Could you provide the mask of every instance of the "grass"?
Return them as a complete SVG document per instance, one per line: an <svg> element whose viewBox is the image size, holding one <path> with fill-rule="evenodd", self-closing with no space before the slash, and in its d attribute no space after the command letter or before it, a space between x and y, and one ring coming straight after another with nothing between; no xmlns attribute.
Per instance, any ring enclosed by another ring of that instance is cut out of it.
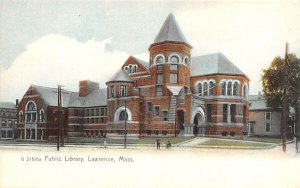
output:
<svg viewBox="0 0 300 188"><path fill-rule="evenodd" d="M222 140L217 140L211 139L213 140L209 140L205 142L198 144L201 146L227 146L240 147L238 146L243 147L263 147L271 145L267 143L256 143L240 141L236 141Z"/></svg>
<svg viewBox="0 0 300 188"><path fill-rule="evenodd" d="M253 141L268 143L273 143L278 144L282 143L282 139L280 138L264 137L247 137L242 140ZM288 141L293 139L287 139L287 141Z"/></svg>
<svg viewBox="0 0 300 188"><path fill-rule="evenodd" d="M109 144L124 144L124 137L112 138L92 138L80 137L82 138L76 137L71 137L66 139L66 143L71 144L89 144L93 143L94 144L103 144L105 140ZM126 139L127 144L155 144L156 142L156 137L135 138L130 138L130 137ZM162 143L167 143L170 139L171 144L177 144L184 141L194 138L195 137L162 137L160 138Z"/></svg>

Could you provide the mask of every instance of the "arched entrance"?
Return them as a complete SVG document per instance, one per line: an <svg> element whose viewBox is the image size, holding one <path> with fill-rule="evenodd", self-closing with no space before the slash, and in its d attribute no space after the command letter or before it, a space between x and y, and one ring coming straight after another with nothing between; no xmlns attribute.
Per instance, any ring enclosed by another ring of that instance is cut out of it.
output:
<svg viewBox="0 0 300 188"><path fill-rule="evenodd" d="M191 119L193 123L193 134L196 136L204 136L205 134L205 116L204 111L202 107L199 106L194 109L191 117L193 119Z"/></svg>

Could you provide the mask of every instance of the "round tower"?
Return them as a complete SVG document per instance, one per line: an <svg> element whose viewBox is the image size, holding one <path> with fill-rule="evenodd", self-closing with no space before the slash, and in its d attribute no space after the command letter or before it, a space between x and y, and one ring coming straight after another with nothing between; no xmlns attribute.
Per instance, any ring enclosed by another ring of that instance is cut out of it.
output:
<svg viewBox="0 0 300 188"><path fill-rule="evenodd" d="M170 14L165 21L154 41L149 47L150 57L150 69L152 80L152 84L156 86L156 96L165 95L169 95L170 90L173 95L178 95L178 93L173 93L170 88L175 88L176 91L183 89L187 93L190 89L190 67L191 57L190 53L192 47L188 43L182 32L177 24L173 14Z"/></svg>

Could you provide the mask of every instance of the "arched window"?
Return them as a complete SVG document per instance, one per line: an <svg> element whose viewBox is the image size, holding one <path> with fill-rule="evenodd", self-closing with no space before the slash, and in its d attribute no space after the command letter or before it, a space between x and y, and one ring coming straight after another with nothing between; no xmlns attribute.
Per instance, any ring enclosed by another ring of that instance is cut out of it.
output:
<svg viewBox="0 0 300 188"><path fill-rule="evenodd" d="M23 111L20 111L19 113L19 117L18 121L22 123L24 120Z"/></svg>
<svg viewBox="0 0 300 188"><path fill-rule="evenodd" d="M203 96L208 96L208 86L207 82L204 82L203 87L203 94L204 92Z"/></svg>
<svg viewBox="0 0 300 188"><path fill-rule="evenodd" d="M209 84L209 93L210 97L212 95L214 95L214 91L213 93L214 89L214 85L213 81L210 81Z"/></svg>
<svg viewBox="0 0 300 188"><path fill-rule="evenodd" d="M160 56L156 58L156 63L158 64L162 64L163 62L163 58L164 57Z"/></svg>
<svg viewBox="0 0 300 188"><path fill-rule="evenodd" d="M44 110L42 109L41 108L39 116L39 120L40 122L44 122L45 120Z"/></svg>
<svg viewBox="0 0 300 188"><path fill-rule="evenodd" d="M247 91L248 93L247 87L245 84L243 87L243 98L247 98Z"/></svg>
<svg viewBox="0 0 300 188"><path fill-rule="evenodd" d="M176 56L172 56L170 59L170 63L178 64L179 62L179 58Z"/></svg>
<svg viewBox="0 0 300 188"><path fill-rule="evenodd" d="M123 69L127 72L128 72L128 68L127 66Z"/></svg>
<svg viewBox="0 0 300 188"><path fill-rule="evenodd" d="M227 91L227 95L230 95L228 96L232 95L232 82L230 82L232 81L228 82Z"/></svg>
<svg viewBox="0 0 300 188"><path fill-rule="evenodd" d="M189 61L188 57L185 57L184 62L184 64L188 66L189 62Z"/></svg>
<svg viewBox="0 0 300 188"><path fill-rule="evenodd" d="M129 73L132 73L133 69L132 65L129 65Z"/></svg>
<svg viewBox="0 0 300 188"><path fill-rule="evenodd" d="M124 121L125 119L128 120L128 115L126 111L124 110L120 112L119 117L119 121Z"/></svg>
<svg viewBox="0 0 300 188"><path fill-rule="evenodd" d="M200 82L198 85L198 92L201 97L202 95L202 84Z"/></svg>
<svg viewBox="0 0 300 188"><path fill-rule="evenodd" d="M223 82L221 86L222 88L221 87L222 93L222 95L226 95L226 82Z"/></svg>
<svg viewBox="0 0 300 188"><path fill-rule="evenodd" d="M26 108L26 122L36 122L37 118L37 113L36 106L34 102L31 101L27 103Z"/></svg>
<svg viewBox="0 0 300 188"><path fill-rule="evenodd" d="M136 73L137 71L137 66L135 64L133 67L133 72Z"/></svg>
<svg viewBox="0 0 300 188"><path fill-rule="evenodd" d="M236 82L234 82L233 89L233 95L236 96L238 95L238 83Z"/></svg>

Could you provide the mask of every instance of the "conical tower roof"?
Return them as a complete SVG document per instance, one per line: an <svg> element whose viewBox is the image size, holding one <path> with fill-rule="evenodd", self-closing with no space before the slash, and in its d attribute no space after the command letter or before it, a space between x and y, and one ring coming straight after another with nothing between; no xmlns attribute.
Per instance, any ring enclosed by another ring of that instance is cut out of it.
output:
<svg viewBox="0 0 300 188"><path fill-rule="evenodd" d="M171 12L166 19L163 25L155 39L154 42L150 47L156 44L164 42L174 42L188 44L186 45L190 46L187 41L180 28L177 23L173 14Z"/></svg>

